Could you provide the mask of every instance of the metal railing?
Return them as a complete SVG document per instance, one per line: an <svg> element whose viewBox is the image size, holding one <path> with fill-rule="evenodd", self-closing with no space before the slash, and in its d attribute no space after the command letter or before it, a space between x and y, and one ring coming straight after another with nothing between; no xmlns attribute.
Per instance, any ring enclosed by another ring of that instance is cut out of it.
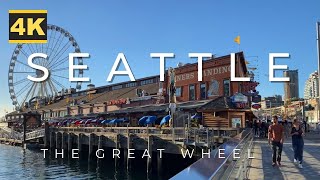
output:
<svg viewBox="0 0 320 180"><path fill-rule="evenodd" d="M205 156L187 168L182 171L171 179L216 179L218 180L223 179L246 179L247 173L247 169L249 157L248 152L250 152L252 147L253 140L253 136L252 129L245 129L244 131L229 140L221 145L215 150L211 151L210 155Z"/></svg>

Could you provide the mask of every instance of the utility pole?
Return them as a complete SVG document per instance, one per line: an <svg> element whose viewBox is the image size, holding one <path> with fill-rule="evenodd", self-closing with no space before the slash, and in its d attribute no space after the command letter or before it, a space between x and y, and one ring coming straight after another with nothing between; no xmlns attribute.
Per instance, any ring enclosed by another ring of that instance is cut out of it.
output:
<svg viewBox="0 0 320 180"><path fill-rule="evenodd" d="M317 40L318 56L318 82L319 80L318 89L319 90L318 95L319 95L317 99L318 99L317 105L318 103L317 117L318 115L318 121L320 121L320 113L319 115L320 109L320 92L319 88L320 84L320 22L317 22Z"/></svg>

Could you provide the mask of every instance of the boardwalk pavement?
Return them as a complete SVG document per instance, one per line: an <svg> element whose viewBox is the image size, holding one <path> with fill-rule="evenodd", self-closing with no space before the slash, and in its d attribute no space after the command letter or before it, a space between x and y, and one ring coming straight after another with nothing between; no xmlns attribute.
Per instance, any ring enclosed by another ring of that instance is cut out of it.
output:
<svg viewBox="0 0 320 180"><path fill-rule="evenodd" d="M285 140L283 148L282 157L282 164L279 168L278 166L272 167L272 152L271 148L268 144L267 139L256 139L253 148L253 155L254 159L252 159L248 173L249 180L305 180L303 179L312 180L320 180L320 142L311 141L305 138L305 143L303 155L303 169L298 168L298 166L293 163L293 152L291 142L291 138Z"/></svg>

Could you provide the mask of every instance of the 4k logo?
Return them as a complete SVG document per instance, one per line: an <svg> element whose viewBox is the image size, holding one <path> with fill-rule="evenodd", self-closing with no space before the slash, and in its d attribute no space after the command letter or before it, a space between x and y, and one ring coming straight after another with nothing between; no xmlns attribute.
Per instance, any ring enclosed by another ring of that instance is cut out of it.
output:
<svg viewBox="0 0 320 180"><path fill-rule="evenodd" d="M47 10L9 10L9 43L47 43Z"/></svg>

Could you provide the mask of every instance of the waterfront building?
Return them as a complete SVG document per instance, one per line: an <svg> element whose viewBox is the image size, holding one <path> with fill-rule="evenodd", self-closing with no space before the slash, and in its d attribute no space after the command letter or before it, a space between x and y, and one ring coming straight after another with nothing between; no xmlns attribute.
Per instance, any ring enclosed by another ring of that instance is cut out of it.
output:
<svg viewBox="0 0 320 180"><path fill-rule="evenodd" d="M284 82L284 100L287 101L291 99L298 99L299 97L299 85L298 70L287 70L282 72L284 77L289 77L290 79L290 81L286 82Z"/></svg>
<svg viewBox="0 0 320 180"><path fill-rule="evenodd" d="M243 128L246 119L252 119L253 115L250 109L250 98L241 94L253 90L250 84L241 82L230 82L230 55L226 56L216 57L203 61L203 79L200 83L197 76L198 72L198 63L188 64L184 65L180 64L179 67L173 69L173 73L165 72L165 81L161 82L159 76L152 76L139 79L134 82L129 81L105 86L97 87L91 84L84 90L76 92L71 89L64 92L54 97L50 97L40 101L35 99L26 107L22 111L34 110L38 112L42 115L42 120L74 118L95 118L99 117L104 119L125 118L129 121L129 126L137 126L140 118L146 115L154 115L160 118L169 113L169 103L172 103L172 88L174 88L176 101L177 117L175 121L175 126L184 126L189 116L197 113L201 114L202 119L199 123L205 126L214 127L220 127L221 124L225 127L233 127L236 121ZM236 54L236 77L247 77L248 73L243 52L240 52ZM7 119L13 122L22 122L16 111L7 115ZM170 87L172 78L174 81L174 87ZM218 106L211 106L216 103L221 104ZM239 101L233 99L247 99ZM216 123L217 119L223 123Z"/></svg>
<svg viewBox="0 0 320 180"><path fill-rule="evenodd" d="M307 122L312 123L316 123L320 122L319 109L319 103L318 98L314 98L312 99L306 99L305 102L305 117Z"/></svg>
<svg viewBox="0 0 320 180"><path fill-rule="evenodd" d="M246 118L251 119L252 112L249 107L250 107L249 102L243 102L244 106L240 107L236 105L236 103L232 101L230 97L239 93L247 93L248 91L247 87L244 82L230 82L230 55L226 56L210 59L203 62L203 79L200 83L198 80L198 67L197 63L184 65L175 69L175 75L176 97L177 102L194 101L208 100L213 99L211 101L199 109L203 116L201 123L205 126L218 127L230 127L235 126L231 123L237 120L240 123L243 128ZM247 69L243 53L238 53L236 60L236 77L242 77L247 76Z"/></svg>
<svg viewBox="0 0 320 180"><path fill-rule="evenodd" d="M267 109L272 108L279 107L284 105L284 101L282 100L282 96L280 95L273 95L275 96L267 97L262 98L261 105L261 109Z"/></svg>
<svg viewBox="0 0 320 180"><path fill-rule="evenodd" d="M308 79L307 79L305 83L304 94L304 99L311 99L319 97L319 76L317 71L316 71L312 73L311 73Z"/></svg>

